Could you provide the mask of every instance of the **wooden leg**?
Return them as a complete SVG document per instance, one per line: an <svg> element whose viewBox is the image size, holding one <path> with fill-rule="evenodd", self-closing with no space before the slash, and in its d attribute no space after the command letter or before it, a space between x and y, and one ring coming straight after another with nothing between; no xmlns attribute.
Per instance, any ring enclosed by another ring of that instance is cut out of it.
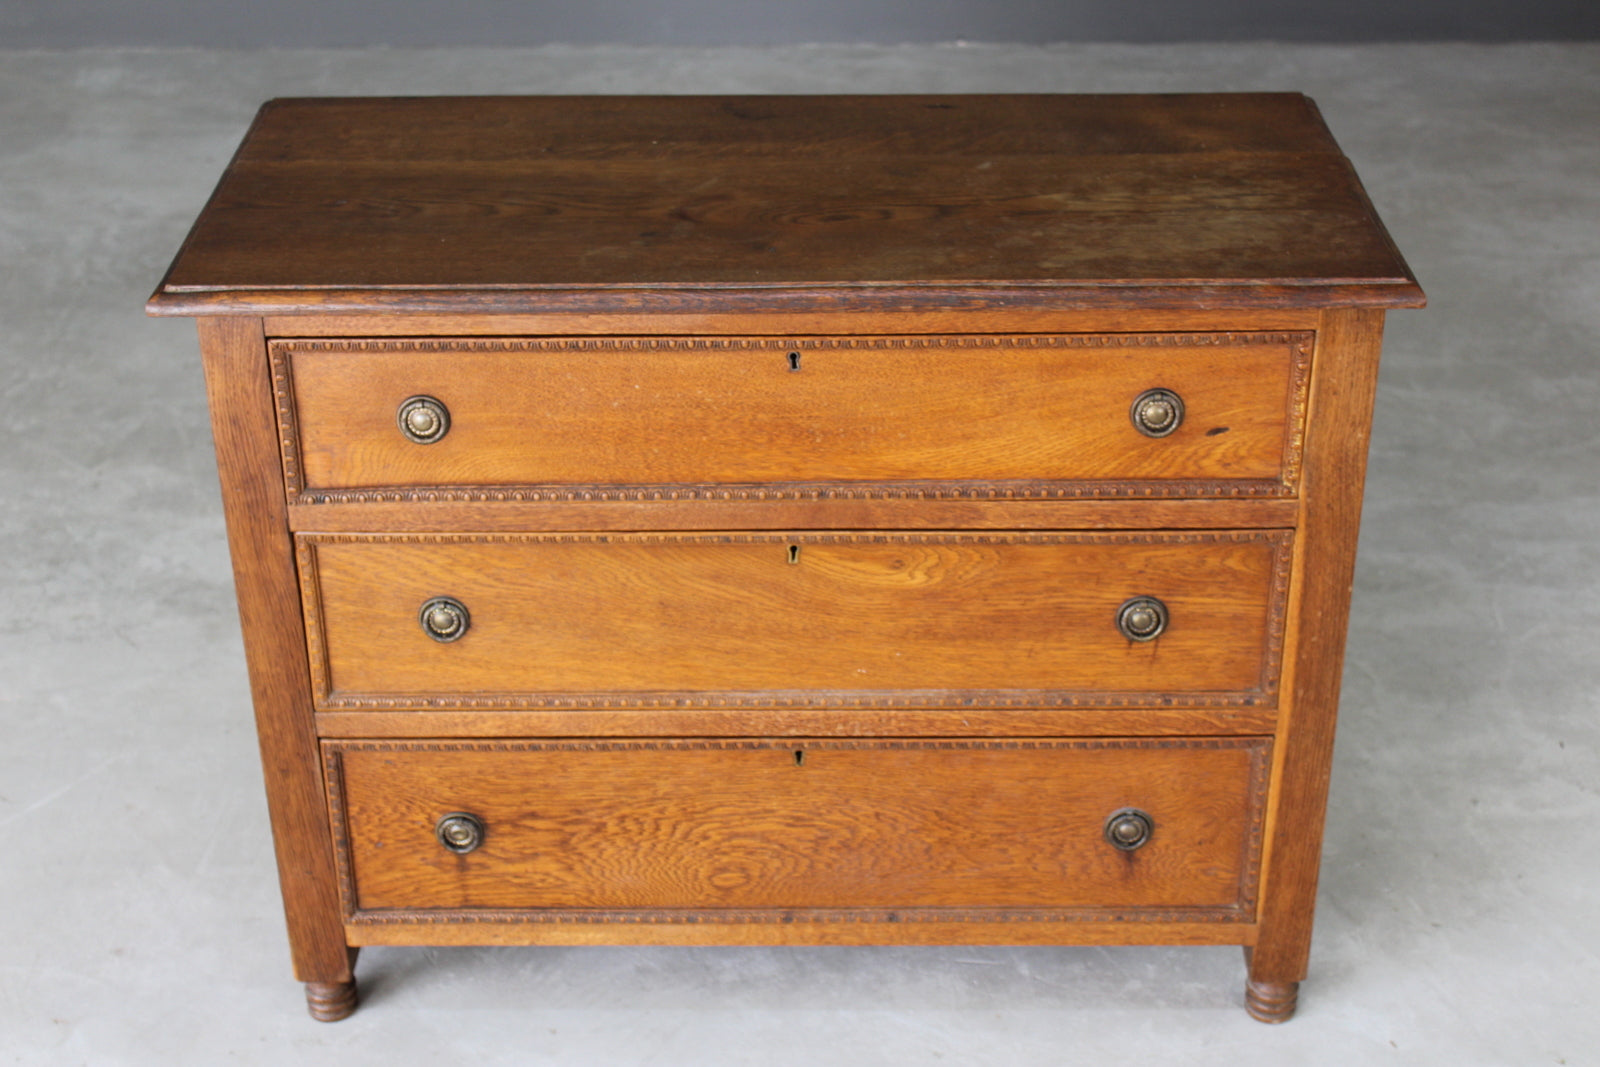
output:
<svg viewBox="0 0 1600 1067"><path fill-rule="evenodd" d="M1249 980L1246 987L1246 1008L1251 1017L1263 1023L1282 1023L1291 1018L1296 1010L1299 982L1272 983Z"/></svg>
<svg viewBox="0 0 1600 1067"><path fill-rule="evenodd" d="M1295 652L1292 688L1277 727L1273 810L1268 814L1256 942L1247 956L1250 972L1246 997L1248 1012L1262 1022L1284 1022L1294 1014L1299 983L1307 974L1346 635L1369 432L1383 323L1382 311L1340 310L1323 312L1312 373L1311 403L1318 413L1307 433L1302 489L1305 504L1296 541L1295 584L1289 602L1299 602L1290 624Z"/></svg>
<svg viewBox="0 0 1600 1067"><path fill-rule="evenodd" d="M1258 956L1248 945L1244 949L1245 962L1249 971L1246 987L1245 1006L1251 1017L1263 1023L1280 1023L1288 1021L1294 1014L1297 1007L1299 980L1275 980L1273 976L1263 975L1257 964Z"/></svg>
<svg viewBox="0 0 1600 1067"><path fill-rule="evenodd" d="M271 376L261 320L214 317L200 322L199 330L242 627L294 975L305 983L312 1016L325 1020L344 1018L355 1007L352 958L346 944L313 708L294 542L289 530Z"/></svg>
<svg viewBox="0 0 1600 1067"><path fill-rule="evenodd" d="M344 1019L354 1011L358 1002L355 966L360 949L356 946L343 950L346 966L326 980L309 980L304 982L308 1011L314 1019L324 1022L334 1022Z"/></svg>
<svg viewBox="0 0 1600 1067"><path fill-rule="evenodd" d="M306 982L305 987L308 1010L314 1019L324 1022L334 1022L344 1019L354 1011L357 1003L356 981L352 979L342 982Z"/></svg>

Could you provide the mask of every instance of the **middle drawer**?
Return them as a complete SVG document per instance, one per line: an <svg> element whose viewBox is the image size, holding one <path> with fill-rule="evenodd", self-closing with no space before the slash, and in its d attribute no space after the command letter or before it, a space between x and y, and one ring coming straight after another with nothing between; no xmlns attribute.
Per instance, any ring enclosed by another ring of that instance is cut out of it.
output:
<svg viewBox="0 0 1600 1067"><path fill-rule="evenodd" d="M1169 533L301 534L298 538L314 680L321 708L759 707L805 705L900 707L1046 707L1072 705L1271 704L1276 691L1292 534L1287 530Z"/></svg>

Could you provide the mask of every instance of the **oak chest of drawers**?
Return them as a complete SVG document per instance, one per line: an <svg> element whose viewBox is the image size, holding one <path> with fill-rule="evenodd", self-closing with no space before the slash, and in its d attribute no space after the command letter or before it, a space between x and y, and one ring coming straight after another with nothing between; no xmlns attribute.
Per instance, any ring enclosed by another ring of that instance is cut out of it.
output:
<svg viewBox="0 0 1600 1067"><path fill-rule="evenodd" d="M1423 299L1309 100L1289 95L331 99L266 104L149 308L198 320L294 966L317 1018L340 1018L355 1005L354 952L367 944L1241 944L1249 957L1248 1008L1262 1020L1288 1018L1306 965L1382 313Z"/></svg>

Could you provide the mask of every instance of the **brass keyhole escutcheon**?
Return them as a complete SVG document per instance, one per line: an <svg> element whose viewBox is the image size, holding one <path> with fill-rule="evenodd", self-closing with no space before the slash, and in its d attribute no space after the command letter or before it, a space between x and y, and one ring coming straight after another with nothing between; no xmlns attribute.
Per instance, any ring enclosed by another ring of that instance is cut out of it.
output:
<svg viewBox="0 0 1600 1067"><path fill-rule="evenodd" d="M447 643L460 639L470 627L470 616L464 604L452 597L442 596L429 599L419 609L419 623L426 634L435 641Z"/></svg>
<svg viewBox="0 0 1600 1067"><path fill-rule="evenodd" d="M1142 392L1134 401L1130 409L1130 418L1137 431L1149 437L1156 438L1165 437L1176 431L1183 421L1184 407L1182 399L1173 391L1161 387Z"/></svg>
<svg viewBox="0 0 1600 1067"><path fill-rule="evenodd" d="M1108 843L1122 851L1133 851L1143 846L1149 839L1153 831L1153 821L1147 813L1135 808L1125 808L1113 813L1108 817L1104 829L1104 836Z"/></svg>
<svg viewBox="0 0 1600 1067"><path fill-rule="evenodd" d="M406 438L417 444L432 444L443 438L450 428L450 417L448 409L442 402L430 396L419 395L405 399L398 408L396 418L399 429Z"/></svg>
<svg viewBox="0 0 1600 1067"><path fill-rule="evenodd" d="M472 852L482 844L485 831L482 821L472 814L464 812L453 812L443 816L437 821L435 829L436 838L443 847L456 854L464 854Z"/></svg>

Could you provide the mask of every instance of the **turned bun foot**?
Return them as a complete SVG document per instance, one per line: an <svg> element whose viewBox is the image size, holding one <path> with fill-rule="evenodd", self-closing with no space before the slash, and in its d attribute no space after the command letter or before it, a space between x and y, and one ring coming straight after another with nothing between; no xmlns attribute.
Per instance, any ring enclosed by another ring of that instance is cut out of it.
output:
<svg viewBox="0 0 1600 1067"><path fill-rule="evenodd" d="M344 982L306 982L305 986L308 1011L315 1020L326 1022L332 1022L344 1019L354 1011L357 1001L355 980Z"/></svg>
<svg viewBox="0 0 1600 1067"><path fill-rule="evenodd" d="M1292 1017L1297 1007L1298 982L1276 983L1248 981L1246 992L1246 1007L1249 1014L1257 1020L1266 1023L1282 1023Z"/></svg>

